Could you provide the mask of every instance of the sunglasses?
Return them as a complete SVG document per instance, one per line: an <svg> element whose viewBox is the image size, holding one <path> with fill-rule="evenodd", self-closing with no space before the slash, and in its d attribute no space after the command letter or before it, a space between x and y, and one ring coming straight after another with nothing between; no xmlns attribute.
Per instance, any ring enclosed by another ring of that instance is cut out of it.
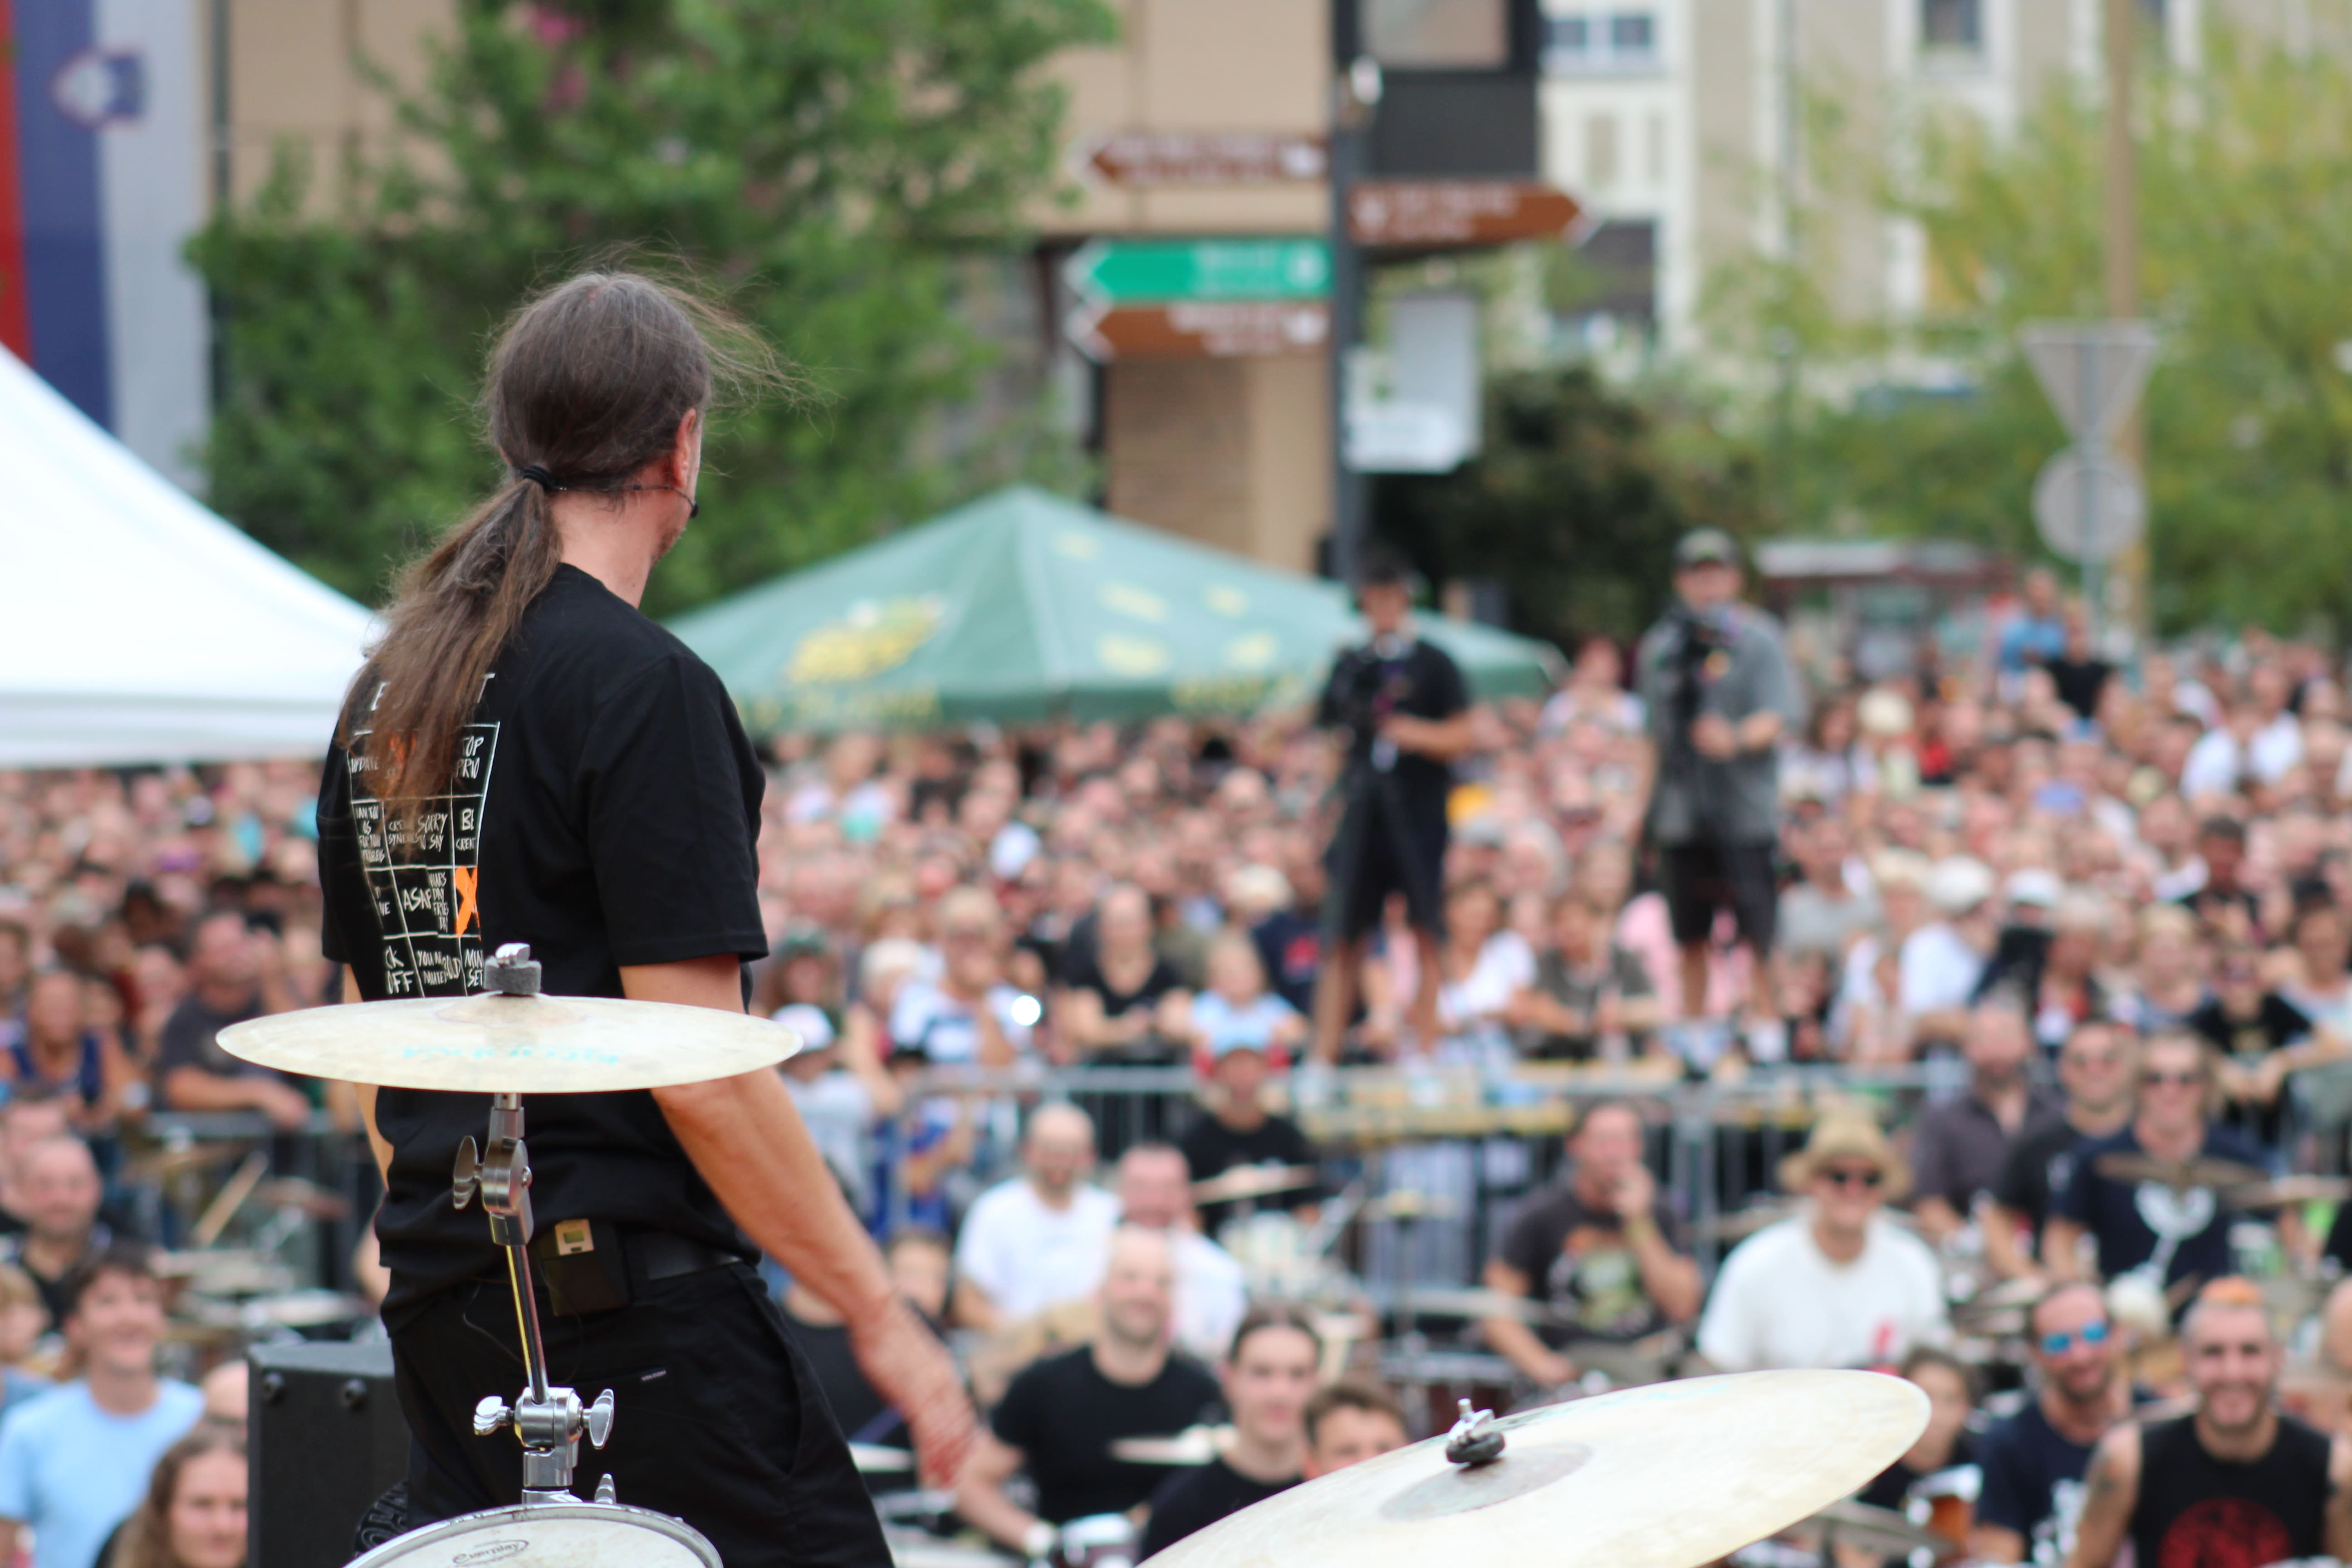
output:
<svg viewBox="0 0 2352 1568"><path fill-rule="evenodd" d="M1859 1188L1864 1190L1876 1190L1883 1183L1883 1173L1875 1168L1825 1168L1819 1173L1819 1178L1843 1188Z"/></svg>
<svg viewBox="0 0 2352 1568"><path fill-rule="evenodd" d="M2063 1354L2078 1342L2087 1348L2094 1348L2105 1343L2110 1336L2110 1326L2105 1320L2089 1323L2075 1331L2044 1333L2040 1340L2041 1352L2046 1356L2054 1357Z"/></svg>
<svg viewBox="0 0 2352 1568"><path fill-rule="evenodd" d="M2140 1073L2139 1081L2143 1088L2177 1087L2202 1087L2206 1080L2201 1071L2170 1072L2150 1070Z"/></svg>

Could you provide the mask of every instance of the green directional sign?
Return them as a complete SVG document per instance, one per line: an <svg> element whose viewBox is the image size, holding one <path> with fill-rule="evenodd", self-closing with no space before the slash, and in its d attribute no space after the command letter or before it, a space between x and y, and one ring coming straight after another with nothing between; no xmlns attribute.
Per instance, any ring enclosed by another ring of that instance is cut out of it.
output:
<svg viewBox="0 0 2352 1568"><path fill-rule="evenodd" d="M1330 268L1328 245L1319 238L1166 240L1162 241L1099 240L1087 244L1071 258L1065 273L1073 291L1107 302L1207 300L1274 300L1321 299L1328 292Z"/></svg>

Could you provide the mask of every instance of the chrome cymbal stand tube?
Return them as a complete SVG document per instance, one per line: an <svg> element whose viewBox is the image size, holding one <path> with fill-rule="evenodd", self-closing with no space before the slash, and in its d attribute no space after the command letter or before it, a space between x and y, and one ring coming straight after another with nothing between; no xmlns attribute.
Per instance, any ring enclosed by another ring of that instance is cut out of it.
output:
<svg viewBox="0 0 2352 1568"><path fill-rule="evenodd" d="M453 1174L453 1203L462 1211L479 1194L494 1242L504 1250L529 1383L511 1406L493 1394L477 1405L472 1422L477 1436L488 1436L510 1425L522 1447L523 1501L527 1504L577 1503L570 1489L583 1435L600 1451L609 1440L614 1418L614 1394L607 1389L584 1408L573 1389L551 1385L528 1251L534 1229L529 1190L530 1180L520 1094L494 1094L485 1145L479 1151L470 1135L461 1141ZM484 966L489 990L511 997L536 995L541 971L524 943L502 945ZM617 1500L609 1472L599 1482L594 1500L604 1504Z"/></svg>

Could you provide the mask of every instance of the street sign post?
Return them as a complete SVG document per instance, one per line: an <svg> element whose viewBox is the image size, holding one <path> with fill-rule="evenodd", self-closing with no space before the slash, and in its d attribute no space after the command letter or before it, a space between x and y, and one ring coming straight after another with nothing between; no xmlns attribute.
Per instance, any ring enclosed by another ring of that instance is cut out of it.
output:
<svg viewBox="0 0 2352 1568"><path fill-rule="evenodd" d="M1476 247L1561 237L1575 226L1583 210L1565 191L1534 181L1466 180L1442 182L1364 181L1354 185L1348 197L1349 229L1358 244L1375 247Z"/></svg>
<svg viewBox="0 0 2352 1568"><path fill-rule="evenodd" d="M2090 567L2106 563L2139 540L2146 527L2146 493L2129 469L2109 454L2071 447L2048 461L2038 477L2032 498L2034 516L2042 540L2053 552Z"/></svg>
<svg viewBox="0 0 2352 1568"><path fill-rule="evenodd" d="M1329 334L1329 309L1324 301L1179 301L1159 304L1118 306L1089 300L1074 309L1065 325L1071 342L1097 363L1119 359L1231 357L1319 352Z"/></svg>
<svg viewBox="0 0 2352 1568"><path fill-rule="evenodd" d="M2108 446L2136 407L2157 353L2158 336L2152 324L2143 321L2037 321L2024 326L2020 340L2029 363L2073 439L2074 446L2044 467L2034 489L2034 513L2042 539L2055 552L2077 561L2082 569L2084 599L2095 632L2102 611L2105 563L2140 538L2146 527L2146 494L2136 477Z"/></svg>
<svg viewBox="0 0 2352 1568"><path fill-rule="evenodd" d="M1081 173L1129 188L1242 185L1320 180L1327 173L1328 159L1325 142L1318 136L1278 133L1198 133L1129 132L1088 138L1077 144L1076 162Z"/></svg>
<svg viewBox="0 0 2352 1568"><path fill-rule="evenodd" d="M1280 300L1321 299L1328 292L1330 267L1328 245L1318 237L1155 241L1096 240L1079 248L1066 265L1065 277L1074 293L1113 305L1149 301Z"/></svg>

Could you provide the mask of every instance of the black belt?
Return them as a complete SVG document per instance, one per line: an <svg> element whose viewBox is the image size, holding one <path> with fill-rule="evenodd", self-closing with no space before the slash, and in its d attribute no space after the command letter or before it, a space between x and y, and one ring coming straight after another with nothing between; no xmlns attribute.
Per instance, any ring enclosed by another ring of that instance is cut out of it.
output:
<svg viewBox="0 0 2352 1568"><path fill-rule="evenodd" d="M549 1312L562 1317L626 1307L636 1292L654 1284L742 1262L741 1255L673 1231L623 1226L604 1220L572 1219L544 1226L534 1237L529 1248L547 1289Z"/></svg>

